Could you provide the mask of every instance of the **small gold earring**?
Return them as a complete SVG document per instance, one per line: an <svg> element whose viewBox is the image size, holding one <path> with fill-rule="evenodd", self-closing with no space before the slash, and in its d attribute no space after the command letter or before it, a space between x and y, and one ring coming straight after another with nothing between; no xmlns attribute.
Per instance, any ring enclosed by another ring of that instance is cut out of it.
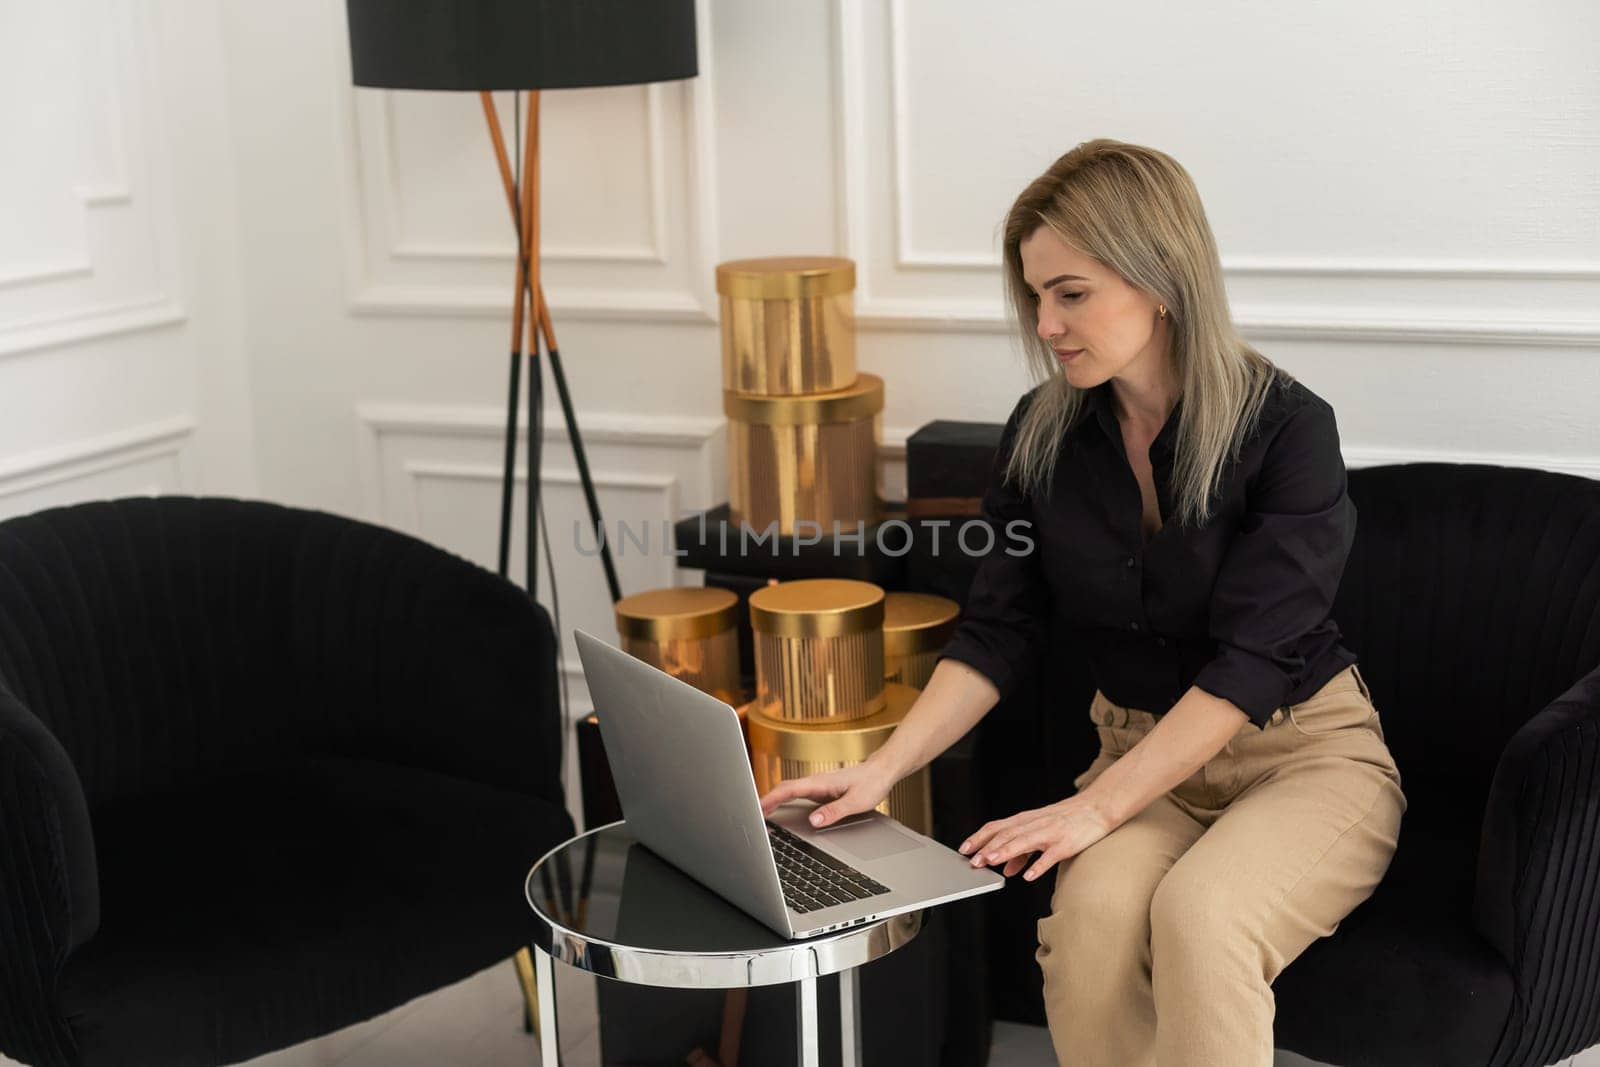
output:
<svg viewBox="0 0 1600 1067"><path fill-rule="evenodd" d="M1158 311L1159 317L1165 318L1167 314L1167 310L1164 304L1158 306Z"/></svg>

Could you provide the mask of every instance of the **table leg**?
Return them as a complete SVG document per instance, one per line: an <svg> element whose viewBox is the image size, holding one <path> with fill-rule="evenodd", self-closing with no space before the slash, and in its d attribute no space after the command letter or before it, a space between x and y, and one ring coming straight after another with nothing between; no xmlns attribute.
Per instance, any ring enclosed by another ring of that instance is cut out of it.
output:
<svg viewBox="0 0 1600 1067"><path fill-rule="evenodd" d="M863 1056L860 1005L860 988L857 969L849 968L839 972L840 1004L841 1067L860 1067Z"/></svg>
<svg viewBox="0 0 1600 1067"><path fill-rule="evenodd" d="M541 1054L541 1067L559 1067L559 1058L552 958L548 953L535 946L532 951L535 958Z"/></svg>
<svg viewBox="0 0 1600 1067"><path fill-rule="evenodd" d="M797 1006L799 1015L797 1061L801 1067L819 1067L820 1061L818 1031L817 978L803 978L796 984Z"/></svg>

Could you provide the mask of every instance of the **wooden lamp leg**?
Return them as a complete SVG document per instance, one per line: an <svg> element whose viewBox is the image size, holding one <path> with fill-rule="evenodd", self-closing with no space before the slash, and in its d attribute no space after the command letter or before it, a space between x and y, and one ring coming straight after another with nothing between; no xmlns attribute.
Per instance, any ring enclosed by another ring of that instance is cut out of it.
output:
<svg viewBox="0 0 1600 1067"><path fill-rule="evenodd" d="M524 168L522 231L523 235L522 249L528 260L524 276L529 309L528 368L528 473L526 489L526 585L530 598L537 599L538 578L537 555L539 536L539 507L542 479L543 378L538 331L540 292L540 232L539 227L540 91L529 92L527 147Z"/></svg>
<svg viewBox="0 0 1600 1067"><path fill-rule="evenodd" d="M520 398L519 382L522 351L523 302L525 258L519 249L510 351L508 411L502 484L498 554L498 574L508 578L511 511L514 475L518 405ZM516 187L492 95L488 92L481 92L480 97L520 243L522 231L518 218Z"/></svg>
<svg viewBox="0 0 1600 1067"><path fill-rule="evenodd" d="M499 549L499 574L507 577L509 561L509 535L517 430L517 411L521 392L519 383L522 354L525 300L529 288L526 277L527 257L521 253L526 241L525 214L519 206L519 193L491 92L481 92L480 98L510 211L519 242L516 270L516 286L513 307L509 378L508 419L501 507L501 533ZM537 1036L540 1031L537 984L530 950L524 947L518 950L512 961L524 996L526 1016L531 1030ZM535 143L530 135L527 147L528 152L534 151Z"/></svg>
<svg viewBox="0 0 1600 1067"><path fill-rule="evenodd" d="M602 519L559 355L559 350L540 275L539 204L539 92L530 93L529 121L524 144L523 180L519 190L491 92L479 93L509 212L518 235L517 292L514 304L505 473L502 489L500 571L503 577L508 573L511 499L524 320L528 325L527 350L532 362L529 372L529 449L527 491L527 584L530 595L535 595L539 466L542 444L542 377L539 359L541 338L549 353L552 370L591 519L596 528L602 562L613 603L622 597L609 542L602 535ZM520 949L513 959L534 1028L539 1026L537 980L529 949ZM735 1056L745 1007L743 997L730 998L724 1022L723 1050ZM586 868L576 907L579 917L587 911L590 869Z"/></svg>

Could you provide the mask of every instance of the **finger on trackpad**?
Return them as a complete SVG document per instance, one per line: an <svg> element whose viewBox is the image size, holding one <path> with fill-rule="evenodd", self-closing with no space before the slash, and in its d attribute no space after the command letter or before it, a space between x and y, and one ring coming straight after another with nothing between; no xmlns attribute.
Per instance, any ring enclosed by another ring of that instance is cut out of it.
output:
<svg viewBox="0 0 1600 1067"><path fill-rule="evenodd" d="M869 810L842 817L823 827L813 827L812 833L820 834L874 820L880 818L879 813L874 810Z"/></svg>

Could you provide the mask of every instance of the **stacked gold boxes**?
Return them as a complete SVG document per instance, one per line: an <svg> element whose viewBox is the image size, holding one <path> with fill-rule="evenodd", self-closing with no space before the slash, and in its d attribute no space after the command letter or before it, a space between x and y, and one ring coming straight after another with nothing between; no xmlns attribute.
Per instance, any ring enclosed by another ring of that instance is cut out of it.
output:
<svg viewBox="0 0 1600 1067"><path fill-rule="evenodd" d="M784 396L831 392L852 385L857 375L853 309L854 265L849 259L829 257L769 257L725 262L717 267L716 278L722 315L723 389L760 396Z"/></svg>
<svg viewBox="0 0 1600 1067"><path fill-rule="evenodd" d="M958 621L959 605L953 600L931 594L892 592L886 595L884 626L884 666L886 680L919 688L925 687L932 674L940 653L953 636Z"/></svg>
<svg viewBox="0 0 1600 1067"><path fill-rule="evenodd" d="M622 650L734 706L742 714L747 700L740 684L739 656L737 636L738 595L730 590L712 587L668 587L643 592L618 600L614 606L615 622Z"/></svg>
<svg viewBox="0 0 1600 1067"><path fill-rule="evenodd" d="M832 257L772 257L724 262L715 270L722 318L724 412L729 418L730 521L764 531L776 523L779 535L793 535L800 521L816 522L818 531L831 534L835 520L843 530L877 522L882 509L876 470L885 390L881 377L857 373L854 330L855 265L848 259Z"/></svg>
<svg viewBox="0 0 1600 1067"><path fill-rule="evenodd" d="M887 740L919 694L916 688L884 679L884 591L872 583L842 579L809 579L771 585L750 594L750 618L755 641L756 696L746 712L756 785L764 793L780 782L860 763ZM896 785L879 809L923 833L932 832L928 768L922 768Z"/></svg>
<svg viewBox="0 0 1600 1067"><path fill-rule="evenodd" d="M884 710L883 625L885 593L873 583L842 579L810 579L773 584L752 593L749 600L756 672L756 708L769 717L800 721L838 721L862 718Z"/></svg>

